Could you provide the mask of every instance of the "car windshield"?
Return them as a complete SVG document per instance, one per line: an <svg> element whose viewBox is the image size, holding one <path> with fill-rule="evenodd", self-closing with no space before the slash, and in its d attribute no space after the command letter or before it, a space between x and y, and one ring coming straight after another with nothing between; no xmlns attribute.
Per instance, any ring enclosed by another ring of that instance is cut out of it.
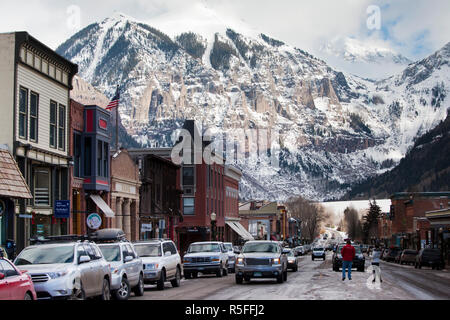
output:
<svg viewBox="0 0 450 320"><path fill-rule="evenodd" d="M111 262L115 261L119 261L121 260L120 253L120 247L117 245L112 246L110 245L99 245L100 250L101 250L104 257L107 261Z"/></svg>
<svg viewBox="0 0 450 320"><path fill-rule="evenodd" d="M361 250L360 247L354 247L355 249L355 254L361 254ZM340 246L338 249L338 253L340 254L342 249L344 246Z"/></svg>
<svg viewBox="0 0 450 320"><path fill-rule="evenodd" d="M161 247L159 243L154 243L156 244L134 244L135 249L137 253L140 257L155 257L162 256Z"/></svg>
<svg viewBox="0 0 450 320"><path fill-rule="evenodd" d="M192 244L189 246L188 253L211 252L221 252L221 250L219 244L207 243L204 244Z"/></svg>
<svg viewBox="0 0 450 320"><path fill-rule="evenodd" d="M317 251L322 251L325 249L321 248L315 248L312 250Z"/></svg>
<svg viewBox="0 0 450 320"><path fill-rule="evenodd" d="M243 249L243 253L255 253L260 252L275 253L279 253L279 248L276 244L270 243L246 243Z"/></svg>
<svg viewBox="0 0 450 320"><path fill-rule="evenodd" d="M74 244L69 246L51 247L33 247L25 248L18 256L15 261L15 265L43 264L52 264L69 263L73 263L74 259Z"/></svg>
<svg viewBox="0 0 450 320"><path fill-rule="evenodd" d="M228 252L229 251L233 251L233 247L232 244L224 244L224 245Z"/></svg>
<svg viewBox="0 0 450 320"><path fill-rule="evenodd" d="M290 253L287 254L288 257L294 257L295 256L293 251L292 250L288 252Z"/></svg>

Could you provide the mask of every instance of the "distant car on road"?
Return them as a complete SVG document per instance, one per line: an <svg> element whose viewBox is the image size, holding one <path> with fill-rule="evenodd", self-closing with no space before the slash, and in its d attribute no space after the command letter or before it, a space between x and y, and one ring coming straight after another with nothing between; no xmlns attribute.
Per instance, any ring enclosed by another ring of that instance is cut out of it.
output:
<svg viewBox="0 0 450 320"><path fill-rule="evenodd" d="M288 264L287 265L288 269L290 269L295 272L299 271L298 270L298 266L299 260L298 255L296 255L294 249L291 249L289 253L287 255Z"/></svg>
<svg viewBox="0 0 450 320"><path fill-rule="evenodd" d="M414 250L403 250L399 257L398 261L401 265L405 264L409 264L413 265L415 262L416 257L418 253L418 251Z"/></svg>
<svg viewBox="0 0 450 320"><path fill-rule="evenodd" d="M244 246L236 261L236 272L235 279L237 284L242 284L244 280L248 282L253 278L276 278L278 283L282 283L283 281L287 281L287 273L288 263L287 254L289 253L289 249L283 249L279 243L274 241L261 240L257 241L248 241Z"/></svg>
<svg viewBox="0 0 450 320"><path fill-rule="evenodd" d="M352 267L352 268L356 268L359 272L364 272L365 270L365 258L359 246L355 246L355 256L353 260ZM340 268L342 268L342 258L341 251L345 244L341 244L339 245L338 245L332 257L332 263L333 263L332 267L334 271L339 271Z"/></svg>
<svg viewBox="0 0 450 320"><path fill-rule="evenodd" d="M384 260L388 262L393 261L391 262L395 262L395 260L398 254L400 254L402 251L402 249L398 247L393 247L392 249L391 247L385 256Z"/></svg>
<svg viewBox="0 0 450 320"><path fill-rule="evenodd" d="M26 272L26 270L21 271L10 261L4 257L0 257L0 300L36 300L37 298L33 283L31 278Z"/></svg>
<svg viewBox="0 0 450 320"><path fill-rule="evenodd" d="M304 246L299 246L297 247L296 247L293 249L294 251L297 255L297 256L301 256L305 254L306 253L305 250Z"/></svg>
<svg viewBox="0 0 450 320"><path fill-rule="evenodd" d="M313 261L318 258L320 258L324 260L324 262L326 258L326 254L325 251L323 247L315 247L312 252L312 261Z"/></svg>
<svg viewBox="0 0 450 320"><path fill-rule="evenodd" d="M439 270L444 268L444 262L441 253L440 249L434 248L424 248L419 251L419 252L416 257L415 266L415 268L422 268L422 266L429 266L433 269L435 269Z"/></svg>
<svg viewBox="0 0 450 320"><path fill-rule="evenodd" d="M184 274L186 279L197 278L199 272L206 274L215 273L217 277L228 276L228 254L227 250L222 242L196 242L191 244L183 258Z"/></svg>
<svg viewBox="0 0 450 320"><path fill-rule="evenodd" d="M133 245L140 258L142 259L144 272L144 283L149 284L156 284L158 290L164 290L165 282L170 281L172 287L179 287L181 283L182 271L182 267L181 258L173 241L169 239L155 239L153 240L135 242Z"/></svg>

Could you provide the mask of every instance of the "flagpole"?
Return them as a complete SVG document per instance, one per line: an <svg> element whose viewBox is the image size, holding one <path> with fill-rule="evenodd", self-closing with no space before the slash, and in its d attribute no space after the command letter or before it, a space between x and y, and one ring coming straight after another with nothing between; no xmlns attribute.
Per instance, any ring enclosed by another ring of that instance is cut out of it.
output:
<svg viewBox="0 0 450 320"><path fill-rule="evenodd" d="M116 108L116 152L119 152L119 113L118 108L119 110L119 103ZM119 86L117 86L117 91L119 90Z"/></svg>

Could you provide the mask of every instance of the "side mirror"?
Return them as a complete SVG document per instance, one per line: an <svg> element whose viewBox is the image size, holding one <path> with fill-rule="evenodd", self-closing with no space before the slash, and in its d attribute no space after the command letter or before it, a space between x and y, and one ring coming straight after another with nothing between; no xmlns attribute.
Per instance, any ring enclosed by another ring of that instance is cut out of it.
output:
<svg viewBox="0 0 450 320"><path fill-rule="evenodd" d="M3 280L5 278L5 274L4 273L0 273L0 280Z"/></svg>
<svg viewBox="0 0 450 320"><path fill-rule="evenodd" d="M79 264L81 264L86 263L91 261L90 257L86 255L82 255L84 256L80 256L79 259Z"/></svg>
<svg viewBox="0 0 450 320"><path fill-rule="evenodd" d="M129 262L133 260L133 257L131 256L127 256L124 258L124 262L126 263Z"/></svg>
<svg viewBox="0 0 450 320"><path fill-rule="evenodd" d="M173 254L169 251L166 251L164 255L166 256L170 256Z"/></svg>

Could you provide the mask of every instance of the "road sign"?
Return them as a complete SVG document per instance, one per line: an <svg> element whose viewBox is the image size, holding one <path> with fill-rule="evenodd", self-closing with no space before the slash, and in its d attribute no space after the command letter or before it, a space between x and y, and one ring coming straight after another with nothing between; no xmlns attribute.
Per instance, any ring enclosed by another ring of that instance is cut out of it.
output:
<svg viewBox="0 0 450 320"><path fill-rule="evenodd" d="M70 200L56 200L55 202L55 206L54 217L57 218L70 218Z"/></svg>

